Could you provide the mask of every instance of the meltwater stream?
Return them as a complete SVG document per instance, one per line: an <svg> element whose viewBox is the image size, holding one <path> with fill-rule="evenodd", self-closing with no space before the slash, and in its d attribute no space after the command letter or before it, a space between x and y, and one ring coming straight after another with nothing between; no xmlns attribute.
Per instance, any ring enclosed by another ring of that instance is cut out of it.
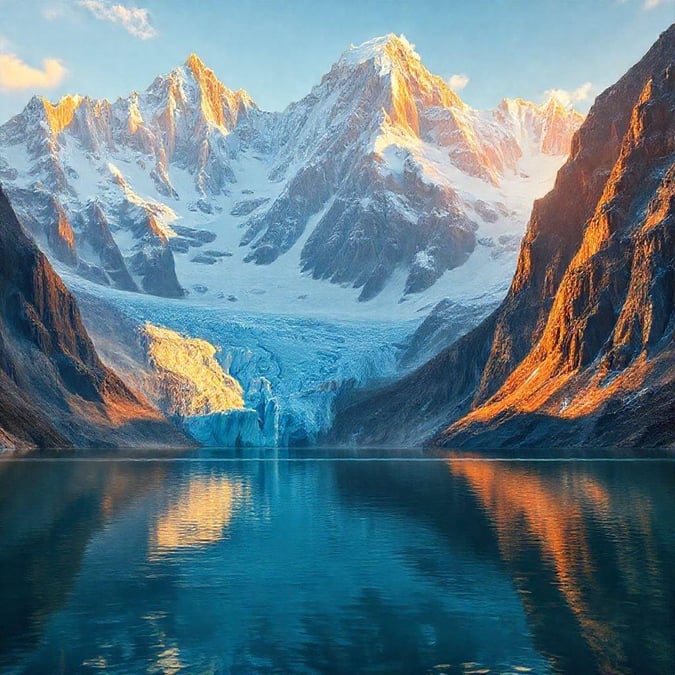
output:
<svg viewBox="0 0 675 675"><path fill-rule="evenodd" d="M0 671L10 673L271 673L549 673L675 673L675 462L663 461L478 461L450 455L422 461L404 456L379 460L261 450L238 454L226 451L152 460L33 460L0 462Z"/></svg>

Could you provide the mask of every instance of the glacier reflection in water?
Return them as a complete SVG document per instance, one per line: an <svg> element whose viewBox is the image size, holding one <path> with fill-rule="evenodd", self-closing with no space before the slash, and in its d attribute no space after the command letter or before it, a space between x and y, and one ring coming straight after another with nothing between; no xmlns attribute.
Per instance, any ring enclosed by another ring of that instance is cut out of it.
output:
<svg viewBox="0 0 675 675"><path fill-rule="evenodd" d="M0 620L0 670L11 672L387 672L472 672L675 673L675 462L581 462L475 461L449 455L433 461L352 461L307 459L260 450L259 455L201 454L188 461L0 461Z"/></svg>

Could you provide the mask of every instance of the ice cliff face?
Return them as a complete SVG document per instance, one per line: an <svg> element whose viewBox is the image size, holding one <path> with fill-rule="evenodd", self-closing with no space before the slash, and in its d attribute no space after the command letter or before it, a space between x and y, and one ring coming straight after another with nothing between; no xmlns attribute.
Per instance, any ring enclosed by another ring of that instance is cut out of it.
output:
<svg viewBox="0 0 675 675"><path fill-rule="evenodd" d="M170 329L145 323L141 330L141 340L146 351L149 364L157 375L158 381L154 388L156 395L156 403L167 415L177 420L200 444L223 447L256 447L277 445L276 435L275 405L270 396L249 396L258 407L247 407L242 386L237 380L224 370L215 357L217 348L206 340L188 337Z"/></svg>
<svg viewBox="0 0 675 675"><path fill-rule="evenodd" d="M449 270L480 269L496 292L503 292L515 261L513 242L521 237L532 198L544 194L566 153L581 116L552 102L539 106L518 100L503 102L495 111L479 112L464 104L442 79L428 72L406 38L389 35L347 50L307 97L278 113L261 112L245 91L229 91L194 54L184 65L155 80L146 91L112 102L71 95L54 104L35 97L24 111L0 127L0 178L24 225L54 261L97 283L169 297L181 297L186 293L215 302L239 302L252 310L285 304L292 312L383 296L387 311L404 299L414 311L458 287ZM336 286L311 280L331 280Z"/></svg>
<svg viewBox="0 0 675 675"><path fill-rule="evenodd" d="M332 424L336 397L374 380L395 377L397 348L415 325L408 322L337 321L239 312L229 307L205 307L177 300L161 300L148 296L100 288L71 274L69 281L78 296L86 325L104 361L156 405L169 414L203 444L215 446L313 446ZM149 321L157 328L163 348L152 347L152 352L160 358L156 364L149 348L152 343L137 328Z"/></svg>

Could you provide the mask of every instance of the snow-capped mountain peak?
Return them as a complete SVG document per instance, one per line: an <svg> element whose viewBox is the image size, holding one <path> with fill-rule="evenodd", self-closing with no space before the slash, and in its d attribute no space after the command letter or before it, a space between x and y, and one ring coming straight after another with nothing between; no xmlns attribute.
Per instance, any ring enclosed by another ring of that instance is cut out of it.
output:
<svg viewBox="0 0 675 675"><path fill-rule="evenodd" d="M550 155L560 155L568 152L572 135L584 120L584 116L571 107L563 105L556 96L550 96L544 103L538 104L518 98L502 100L495 113L498 120L501 124L509 125L521 144L525 147L529 146L533 152L540 152Z"/></svg>
<svg viewBox="0 0 675 675"><path fill-rule="evenodd" d="M391 33L386 35L374 38L359 45L351 44L349 48L342 54L338 63L345 65L358 65L369 61L373 61L386 70L390 70L393 64L397 62L414 60L420 62L421 60L413 45L402 35L398 36Z"/></svg>
<svg viewBox="0 0 675 675"><path fill-rule="evenodd" d="M460 98L441 77L432 74L427 70L413 45L402 35L389 34L368 41L356 46L352 45L342 55L327 77L346 78L343 71L368 68L372 74L386 81L387 92L391 97L391 109L386 112L396 120L411 128L415 133L419 132L418 123L414 118L418 116L411 113L411 108L421 106L466 107Z"/></svg>
<svg viewBox="0 0 675 675"><path fill-rule="evenodd" d="M194 52L188 57L183 65L174 69L166 75L157 78L141 98L145 99L146 107L151 109L155 117L162 115L174 116L177 110L179 114L196 117L195 122L210 128L215 128L223 134L229 133L237 124L241 116L245 117L249 110L257 107L248 93L244 90L234 91L225 86Z"/></svg>
<svg viewBox="0 0 675 675"><path fill-rule="evenodd" d="M257 107L249 94L244 90L233 91L226 87L194 52L185 61L185 66L199 87L201 109L205 119L215 126L225 131L229 131L235 126L240 115L245 114L249 109Z"/></svg>

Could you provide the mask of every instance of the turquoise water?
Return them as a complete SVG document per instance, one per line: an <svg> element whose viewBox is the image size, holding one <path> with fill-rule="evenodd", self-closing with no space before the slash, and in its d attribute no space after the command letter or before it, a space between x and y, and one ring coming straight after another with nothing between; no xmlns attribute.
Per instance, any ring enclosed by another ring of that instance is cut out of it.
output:
<svg viewBox="0 0 675 675"><path fill-rule="evenodd" d="M368 460L317 453L311 458L263 450L239 456L220 452L152 461L37 460L0 462L0 672L219 673L318 672L335 673L675 673L675 463L667 461L475 461L457 456Z"/></svg>

